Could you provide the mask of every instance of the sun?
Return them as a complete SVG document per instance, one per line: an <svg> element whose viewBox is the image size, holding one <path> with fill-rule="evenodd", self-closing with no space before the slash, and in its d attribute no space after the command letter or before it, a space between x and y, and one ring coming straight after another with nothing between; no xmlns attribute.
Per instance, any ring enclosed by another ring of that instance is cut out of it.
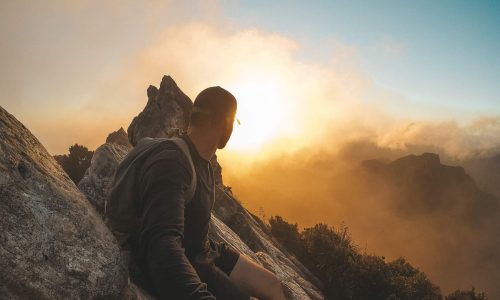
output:
<svg viewBox="0 0 500 300"><path fill-rule="evenodd" d="M231 91L238 101L238 107L236 117L242 122L239 124L235 124L232 136L228 144L228 148L236 150L259 150L274 139L285 133L286 129L286 124L291 121L290 115L285 104L285 96L283 87L280 81L271 77L263 78L261 75L260 79L249 78L231 86Z"/></svg>

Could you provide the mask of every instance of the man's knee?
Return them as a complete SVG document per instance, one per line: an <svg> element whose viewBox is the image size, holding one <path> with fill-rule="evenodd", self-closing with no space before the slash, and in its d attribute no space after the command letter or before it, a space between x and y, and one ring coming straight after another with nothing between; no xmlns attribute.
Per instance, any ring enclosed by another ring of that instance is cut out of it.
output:
<svg viewBox="0 0 500 300"><path fill-rule="evenodd" d="M285 299L283 295L283 290L281 282L278 279L275 274L254 262L249 258L244 255L241 255L233 270L230 275L230 279L249 293L259 299L268 300L280 300Z"/></svg>

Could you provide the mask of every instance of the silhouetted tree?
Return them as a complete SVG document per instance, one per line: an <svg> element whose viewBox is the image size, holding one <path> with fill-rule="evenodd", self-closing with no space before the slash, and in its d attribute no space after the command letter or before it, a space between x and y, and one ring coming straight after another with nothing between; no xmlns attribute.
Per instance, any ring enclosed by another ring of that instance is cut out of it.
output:
<svg viewBox="0 0 500 300"><path fill-rule="evenodd" d="M91 161L94 151L90 151L87 147L77 144L77 143L69 147L69 154L59 155L55 155L54 157L75 184L77 184L82 178L86 170L90 165Z"/></svg>
<svg viewBox="0 0 500 300"><path fill-rule="evenodd" d="M469 291L456 290L445 297L445 300L486 300L488 299L485 293L480 293L476 294L475 288L473 286L472 289Z"/></svg>
<svg viewBox="0 0 500 300"><path fill-rule="evenodd" d="M280 216L271 216L269 219L269 223L272 235L276 237L281 244L299 258L305 253L305 249L300 239L300 235L298 229L298 224L291 224L287 222Z"/></svg>

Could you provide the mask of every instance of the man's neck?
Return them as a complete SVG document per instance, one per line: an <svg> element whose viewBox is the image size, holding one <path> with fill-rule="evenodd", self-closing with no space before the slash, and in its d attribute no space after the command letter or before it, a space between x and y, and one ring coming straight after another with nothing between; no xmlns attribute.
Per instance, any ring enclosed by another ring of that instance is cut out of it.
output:
<svg viewBox="0 0 500 300"><path fill-rule="evenodd" d="M205 134L201 135L194 131L188 131L187 135L190 139L196 148L200 156L205 159L209 161L215 153L217 149L217 144L213 142L213 139L211 139L206 135Z"/></svg>

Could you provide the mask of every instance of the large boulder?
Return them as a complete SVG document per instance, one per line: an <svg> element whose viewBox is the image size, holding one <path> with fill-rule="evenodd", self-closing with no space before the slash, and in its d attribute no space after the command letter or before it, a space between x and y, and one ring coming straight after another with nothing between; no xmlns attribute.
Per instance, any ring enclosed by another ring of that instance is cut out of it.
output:
<svg viewBox="0 0 500 300"><path fill-rule="evenodd" d="M127 136L124 130L122 129L110 134L105 143L96 149L91 160L91 164L78 184L78 188L83 192L88 199L100 213L104 213L105 201L111 190L115 172L121 159L129 152L132 147L128 142Z"/></svg>
<svg viewBox="0 0 500 300"><path fill-rule="evenodd" d="M307 269L290 255L279 244L267 231L265 224L242 207L232 194L229 187L223 186L222 169L215 156L211 162L214 167L217 187L215 209L210 224L210 237L218 241L223 241L237 249L273 272L283 283L288 299L324 299L318 287L321 283ZM148 90L148 103L145 109L133 120L128 129L128 136L131 144L135 144L141 137L168 137L177 135L185 131L187 126L192 104L191 100L180 90L171 77L164 75L159 91L151 85ZM83 192L88 196L90 201L100 209L104 200L109 196L110 188L109 183L113 180L110 170L114 170L129 149L123 148L119 144L107 142L97 149L90 167L79 185Z"/></svg>
<svg viewBox="0 0 500 300"><path fill-rule="evenodd" d="M0 278L0 299L63 299L121 298L127 282L127 272L116 241L94 209L58 164L27 128L0 106Z"/></svg>

